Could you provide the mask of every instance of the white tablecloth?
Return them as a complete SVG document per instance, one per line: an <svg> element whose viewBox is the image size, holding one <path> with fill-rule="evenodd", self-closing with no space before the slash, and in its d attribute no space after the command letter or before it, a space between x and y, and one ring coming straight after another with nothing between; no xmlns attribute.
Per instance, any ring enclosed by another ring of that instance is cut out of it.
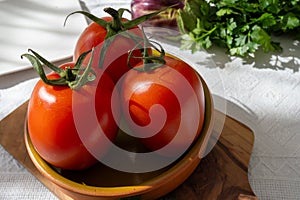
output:
<svg viewBox="0 0 300 200"><path fill-rule="evenodd" d="M200 53L202 59L194 55L189 55L197 65L214 96L217 104L219 100L226 100L227 108L223 111L250 127L255 133L255 143L249 169L249 180L254 191L258 198L264 200L293 200L300 199L300 79L300 42L288 37L281 37L277 39L282 44L284 51L279 54L272 53L268 54L258 53L254 59L231 58L221 49L214 48L207 53ZM0 199L57 199L53 195L0 146ZM37 79L31 79L8 88L0 89L0 120L2 119L29 98L32 89ZM104 0L85 1L87 6L94 14L101 15L102 8L108 6L129 8L130 0L112 0L108 3ZM213 59L216 65L208 66L200 60Z"/></svg>

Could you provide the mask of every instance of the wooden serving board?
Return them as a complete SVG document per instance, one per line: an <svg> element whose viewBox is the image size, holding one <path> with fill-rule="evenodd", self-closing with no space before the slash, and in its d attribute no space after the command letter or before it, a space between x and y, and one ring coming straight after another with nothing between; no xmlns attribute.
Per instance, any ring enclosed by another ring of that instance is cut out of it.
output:
<svg viewBox="0 0 300 200"><path fill-rule="evenodd" d="M225 115L225 124L219 139L212 151L202 160L192 175L181 185L176 189L161 199L174 199L179 200L183 199L196 200L202 199L217 200L257 200L252 191L248 179L248 167L254 141L254 137L253 133L248 127ZM28 155L25 147L24 138L24 123L27 107L27 103L25 103L0 122L0 143L8 152L34 175L41 182L60 199L64 199L65 195L55 184L49 181L36 169ZM224 117L222 113L215 111L216 122Z"/></svg>

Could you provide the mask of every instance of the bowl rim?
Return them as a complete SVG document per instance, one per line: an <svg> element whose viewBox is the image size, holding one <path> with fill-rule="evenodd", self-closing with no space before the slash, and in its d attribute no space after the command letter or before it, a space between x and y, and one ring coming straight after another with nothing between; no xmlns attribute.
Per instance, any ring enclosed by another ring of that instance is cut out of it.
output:
<svg viewBox="0 0 300 200"><path fill-rule="evenodd" d="M211 137L214 121L214 104L211 92L203 78L199 74L205 96L205 122L198 139L183 157L167 170L161 174L140 184L136 185L124 186L104 187L92 186L79 183L66 178L58 173L50 167L48 163L40 157L31 142L27 128L27 124L25 121L24 131L25 145L28 153L33 163L38 170L40 172L49 180L62 188L79 194L103 197L119 197L137 195L143 194L149 191L158 189L171 180L175 180L180 174L186 170L193 171L198 165L207 146L210 137ZM185 180L192 173L191 172L186 175ZM192 170L188 169L192 167Z"/></svg>

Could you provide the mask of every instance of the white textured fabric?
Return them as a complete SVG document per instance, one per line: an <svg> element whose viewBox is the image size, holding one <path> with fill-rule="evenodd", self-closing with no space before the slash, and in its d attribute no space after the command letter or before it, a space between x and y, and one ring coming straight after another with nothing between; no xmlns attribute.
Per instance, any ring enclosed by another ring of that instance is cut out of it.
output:
<svg viewBox="0 0 300 200"><path fill-rule="evenodd" d="M6 115L10 113L21 105L27 100L29 99L34 85L35 85L38 79L39 78L35 78L27 81L25 81L14 86L9 88L3 89L0 90L0 99L1 105L5 105L6 106L1 106L0 115L0 120L2 120Z"/></svg>
<svg viewBox="0 0 300 200"><path fill-rule="evenodd" d="M249 169L249 180L256 195L262 200L295 200L300 199L300 71L300 42L287 37L276 38L282 44L284 51L279 54L274 53L266 54L259 52L254 59L245 59L228 57L226 53L219 49L214 48L207 53L199 53L191 56L188 52L179 52L191 62L196 63L201 73L213 94L220 99L226 100L227 104L226 113L247 125L255 132L255 143ZM0 195L0 199L56 199L51 193L11 157L7 152L0 148ZM34 81L33 79L11 88L0 90L0 119L7 115L29 97ZM100 16L99 11L108 6L129 8L130 0L113 0L109 1L95 0L86 0L86 6L95 14ZM216 65L207 66L206 61L212 58Z"/></svg>
<svg viewBox="0 0 300 200"><path fill-rule="evenodd" d="M32 200L36 199L51 200L56 200L57 198L43 185L30 173L21 165L7 152L0 145L0 200Z"/></svg>

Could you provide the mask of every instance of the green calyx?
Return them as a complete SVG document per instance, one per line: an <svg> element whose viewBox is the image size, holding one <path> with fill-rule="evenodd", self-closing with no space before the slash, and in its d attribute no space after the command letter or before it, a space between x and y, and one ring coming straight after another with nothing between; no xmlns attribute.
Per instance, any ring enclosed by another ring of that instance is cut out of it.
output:
<svg viewBox="0 0 300 200"><path fill-rule="evenodd" d="M94 50L93 49L82 54L78 59L73 68L69 67L64 68L66 69L59 68L59 67L52 64L52 63L48 61L33 50L29 49L28 51L33 54L26 53L22 55L21 54L21 58L25 57L26 58L30 61L33 67L38 73L43 82L49 85L56 86L67 86L74 90L78 89L87 83L92 81L95 80L96 76L94 72L91 68L92 58L93 60L93 54ZM43 67L43 64L57 74L61 77L57 79L48 79ZM83 68L82 63L84 59L92 50L92 55L87 66L88 67Z"/></svg>
<svg viewBox="0 0 300 200"><path fill-rule="evenodd" d="M133 57L133 53L135 50L140 48L141 44L139 43L130 51L128 56L127 63L129 67L132 67L129 62L131 58L138 58L142 60L143 60L143 65L140 67L136 67L132 69L142 72L149 72L154 70L166 64L165 57L165 52L162 46L157 42L150 40L146 37L144 30L143 33L143 38L138 38L143 40L140 41L143 42L142 57L134 56ZM149 55L148 48L154 49L157 53L159 55L153 54Z"/></svg>
<svg viewBox="0 0 300 200"><path fill-rule="evenodd" d="M116 10L110 7L104 8L105 12L112 16L112 21L108 22L102 19L97 17L90 13L85 11L76 11L69 14L66 18L64 24L65 25L68 18L72 15L78 13L82 14L94 22L103 27L107 30L107 34L105 38L106 39L123 31L129 30L130 29L157 15L161 12L167 9L167 8L145 15L139 17L132 20L126 21L122 21L122 17L125 11L129 12L130 14L130 10L122 8Z"/></svg>

